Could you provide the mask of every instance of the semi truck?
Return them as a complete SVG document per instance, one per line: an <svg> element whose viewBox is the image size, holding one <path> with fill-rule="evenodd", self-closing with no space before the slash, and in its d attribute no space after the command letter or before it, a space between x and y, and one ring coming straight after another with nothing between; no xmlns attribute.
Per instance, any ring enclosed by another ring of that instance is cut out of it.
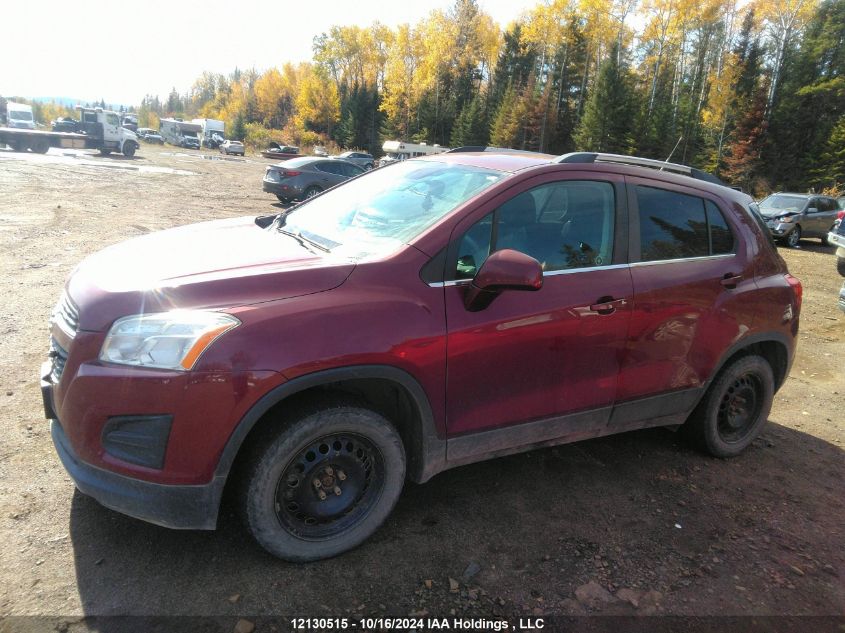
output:
<svg viewBox="0 0 845 633"><path fill-rule="evenodd" d="M186 137L192 137L198 140L202 127L198 124L177 119L160 119L160 134L166 142L177 146L184 147Z"/></svg>
<svg viewBox="0 0 845 633"><path fill-rule="evenodd" d="M203 118L198 119L194 119L190 122L201 126L200 136L201 146L216 150L225 138L225 121Z"/></svg>
<svg viewBox="0 0 845 633"><path fill-rule="evenodd" d="M38 130L7 126L0 128L0 145L5 144L19 152L30 150L36 153L45 153L52 147L74 149L98 149L103 156L115 151L132 158L139 146L138 138L135 133L120 126L121 119L118 113L100 108L77 107L80 117L76 133Z"/></svg>

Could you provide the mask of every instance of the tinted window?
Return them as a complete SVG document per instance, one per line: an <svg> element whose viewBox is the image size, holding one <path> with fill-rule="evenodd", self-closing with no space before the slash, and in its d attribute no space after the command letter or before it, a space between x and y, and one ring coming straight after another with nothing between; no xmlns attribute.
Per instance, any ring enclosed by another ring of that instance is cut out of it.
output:
<svg viewBox="0 0 845 633"><path fill-rule="evenodd" d="M640 227L641 261L649 261L704 256L709 255L709 242L704 205L701 198L649 187L637 186Z"/></svg>
<svg viewBox="0 0 845 633"><path fill-rule="evenodd" d="M489 253L508 248L525 253L538 260L545 271L550 271L606 265L611 262L614 231L615 196L613 187L609 183L589 181L564 181L541 186L514 196L467 231L460 242L456 270L456 278L472 278Z"/></svg>
<svg viewBox="0 0 845 633"><path fill-rule="evenodd" d="M710 254L714 255L731 253L734 249L734 241L732 233L723 215L716 205L708 199L705 203L707 220L710 234L710 244L711 242Z"/></svg>
<svg viewBox="0 0 845 633"><path fill-rule="evenodd" d="M338 175L344 175L342 171L342 165L338 163L333 163L324 162L320 163L316 163L315 166L318 170L326 173L330 173Z"/></svg>

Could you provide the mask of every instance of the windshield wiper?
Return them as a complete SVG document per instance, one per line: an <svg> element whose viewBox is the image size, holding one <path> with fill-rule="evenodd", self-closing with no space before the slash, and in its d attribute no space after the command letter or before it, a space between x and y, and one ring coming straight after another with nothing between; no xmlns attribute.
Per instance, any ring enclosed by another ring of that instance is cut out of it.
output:
<svg viewBox="0 0 845 633"><path fill-rule="evenodd" d="M330 249L315 241L305 237L299 232L294 232L282 229L280 225L277 229L280 233L290 236L297 240L301 246L313 251L313 250L307 247L310 245L324 252L329 253Z"/></svg>

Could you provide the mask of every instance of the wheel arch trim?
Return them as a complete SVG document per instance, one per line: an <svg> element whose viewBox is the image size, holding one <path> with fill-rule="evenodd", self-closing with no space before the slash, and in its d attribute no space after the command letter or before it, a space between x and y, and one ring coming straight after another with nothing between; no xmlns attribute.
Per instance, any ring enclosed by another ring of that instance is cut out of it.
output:
<svg viewBox="0 0 845 633"><path fill-rule="evenodd" d="M437 435L434 416L428 397L419 382L408 372L390 365L362 365L334 368L303 375L275 387L261 397L241 419L231 434L222 452L213 477L227 478L243 444L252 429L270 409L290 397L312 388L350 380L379 379L395 383L406 390L416 408L419 419L418 429L414 429L415 451L419 453L409 460L408 476L413 481L420 483L426 481L445 468L446 442Z"/></svg>

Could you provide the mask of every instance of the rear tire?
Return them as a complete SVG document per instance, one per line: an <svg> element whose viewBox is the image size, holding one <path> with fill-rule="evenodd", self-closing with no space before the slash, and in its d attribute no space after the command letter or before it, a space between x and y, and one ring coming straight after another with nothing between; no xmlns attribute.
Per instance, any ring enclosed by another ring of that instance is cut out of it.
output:
<svg viewBox="0 0 845 633"><path fill-rule="evenodd" d="M845 277L845 257L837 257L837 271L841 276Z"/></svg>
<svg viewBox="0 0 845 633"><path fill-rule="evenodd" d="M332 403L323 402L301 409L288 420L279 420L279 427L250 449L240 497L242 516L251 534L262 547L277 557L294 562L314 561L338 555L359 545L376 531L392 510L402 490L405 476L405 452L400 438L394 427L381 415L369 409L339 401Z"/></svg>
<svg viewBox="0 0 845 633"><path fill-rule="evenodd" d="M48 140L43 138L35 138L30 145L30 149L35 153L44 154L48 152L50 147Z"/></svg>
<svg viewBox="0 0 845 633"><path fill-rule="evenodd" d="M732 457L741 453L758 435L768 418L774 395L774 379L771 367L764 357L751 355L739 358L721 371L703 398L682 428L685 435L700 449L716 457Z"/></svg>
<svg viewBox="0 0 845 633"><path fill-rule="evenodd" d="M278 194L276 194L277 199L281 202L281 203L286 204L290 203L290 199L285 197Z"/></svg>

